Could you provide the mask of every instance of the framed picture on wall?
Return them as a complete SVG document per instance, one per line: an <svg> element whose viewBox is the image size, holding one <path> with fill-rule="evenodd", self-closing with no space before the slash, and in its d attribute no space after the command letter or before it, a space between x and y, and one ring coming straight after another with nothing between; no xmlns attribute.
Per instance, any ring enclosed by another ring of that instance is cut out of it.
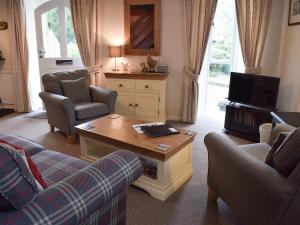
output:
<svg viewBox="0 0 300 225"><path fill-rule="evenodd" d="M289 17L288 24L289 26L296 25L300 25L300 0L290 0L289 9Z"/></svg>

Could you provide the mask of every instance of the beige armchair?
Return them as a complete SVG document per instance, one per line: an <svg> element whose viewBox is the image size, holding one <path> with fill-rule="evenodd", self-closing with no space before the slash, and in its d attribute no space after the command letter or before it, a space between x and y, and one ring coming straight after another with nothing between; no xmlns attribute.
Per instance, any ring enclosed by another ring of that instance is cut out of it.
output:
<svg viewBox="0 0 300 225"><path fill-rule="evenodd" d="M102 88L93 86L89 86L89 75L87 70L76 70L76 71L49 73L42 76L42 81L45 91L40 93L40 97L43 101L46 109L49 124L52 132L56 128L64 132L67 136L69 144L75 142L76 136L76 131L75 126L77 125L91 120L108 114L114 113L115 109L115 103L117 96L117 92ZM86 83L88 90L86 96L80 96L85 94L82 89L71 90L75 93L70 93L68 89L68 95L73 95L80 100L76 101L70 97L66 97L64 91L62 84L62 81L76 81L79 79L83 79Z"/></svg>
<svg viewBox="0 0 300 225"><path fill-rule="evenodd" d="M248 225L296 225L300 223L300 216L299 212L300 200L300 162L289 176L285 177L264 162L273 142L281 131L285 132L290 131L295 128L288 126L278 126L272 133L269 144L262 143L238 146L231 141L220 135L213 133L208 134L205 138L205 142L208 152L208 161L209 161L207 182L209 187L208 200L215 203L218 197L219 197L227 203L239 217L243 224Z"/></svg>

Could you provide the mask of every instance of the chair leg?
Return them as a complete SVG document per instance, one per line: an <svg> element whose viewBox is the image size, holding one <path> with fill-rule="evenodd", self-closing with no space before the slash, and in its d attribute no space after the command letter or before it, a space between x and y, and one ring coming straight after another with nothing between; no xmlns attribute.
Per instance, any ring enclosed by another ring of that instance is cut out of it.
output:
<svg viewBox="0 0 300 225"><path fill-rule="evenodd" d="M70 144L74 144L76 141L76 135L68 135L67 138L67 143Z"/></svg>
<svg viewBox="0 0 300 225"><path fill-rule="evenodd" d="M218 196L217 196L213 190L209 187L208 188L208 201L214 203L218 202L217 201Z"/></svg>
<svg viewBox="0 0 300 225"><path fill-rule="evenodd" d="M51 125L49 125L50 127L50 132L54 132L55 131L55 127Z"/></svg>

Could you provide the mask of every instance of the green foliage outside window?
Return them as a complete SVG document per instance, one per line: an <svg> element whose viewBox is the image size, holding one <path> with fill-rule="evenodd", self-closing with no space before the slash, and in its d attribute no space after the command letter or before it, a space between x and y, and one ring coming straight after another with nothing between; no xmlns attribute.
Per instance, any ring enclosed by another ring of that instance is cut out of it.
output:
<svg viewBox="0 0 300 225"><path fill-rule="evenodd" d="M70 10L69 8L65 8L65 12L66 36L67 45L68 57L77 58L81 57L80 56L75 36ZM60 38L59 21L58 9L57 8L50 10L47 14L47 18L48 28L52 31L59 42L60 42Z"/></svg>

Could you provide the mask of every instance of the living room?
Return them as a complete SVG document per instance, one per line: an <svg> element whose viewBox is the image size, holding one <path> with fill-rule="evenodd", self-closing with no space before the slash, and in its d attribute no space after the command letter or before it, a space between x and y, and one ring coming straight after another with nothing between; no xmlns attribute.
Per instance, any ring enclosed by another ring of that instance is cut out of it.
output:
<svg viewBox="0 0 300 225"><path fill-rule="evenodd" d="M300 36L300 0L91 0L87 1L73 0L0 0L0 147L1 151L0 190L0 224L128 224L132 225L203 224L299 224L300 219L297 212L299 178L297 148L299 144L300 108L299 91L300 87L299 68L300 48L297 44ZM148 123L166 128L168 136L153 137ZM257 92L247 98L252 103L235 100L250 93L250 83ZM246 85L234 90L234 79L246 80ZM262 123L267 126L268 137L263 139ZM15 182L16 193L6 187ZM266 100L272 88L272 104ZM274 82L263 90L261 83ZM240 113L245 120L237 123ZM255 96L258 103L253 103Z"/></svg>

